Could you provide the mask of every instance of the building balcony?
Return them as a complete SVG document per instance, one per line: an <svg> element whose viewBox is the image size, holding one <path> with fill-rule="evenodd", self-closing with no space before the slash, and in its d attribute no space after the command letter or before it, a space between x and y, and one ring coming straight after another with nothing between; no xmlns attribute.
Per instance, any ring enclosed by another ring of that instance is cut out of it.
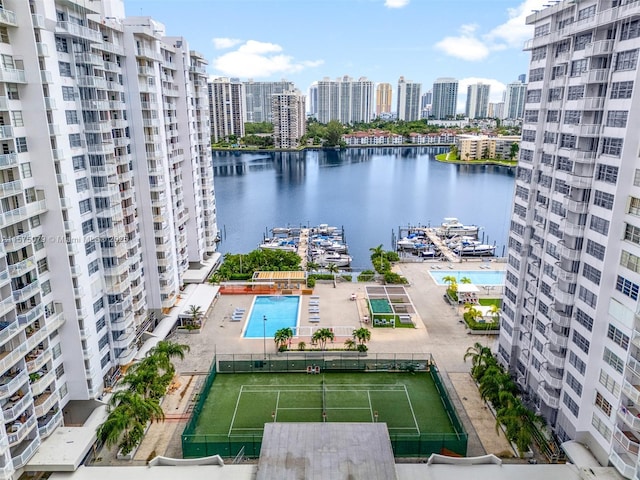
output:
<svg viewBox="0 0 640 480"><path fill-rule="evenodd" d="M552 408L557 409L559 406L559 392L553 390L549 390L545 388L543 384L538 386L537 393L541 400L547 405Z"/></svg>
<svg viewBox="0 0 640 480"><path fill-rule="evenodd" d="M22 207L12 210L4 212L0 214L0 226L5 226L26 220L33 216L47 212L46 203L44 200L39 200L28 204Z"/></svg>
<svg viewBox="0 0 640 480"><path fill-rule="evenodd" d="M636 436L634 432L627 430L620 429L617 424L614 429L614 437L618 442L622 446L626 452L633 456L637 457L639 451L640 445L640 440Z"/></svg>
<svg viewBox="0 0 640 480"><path fill-rule="evenodd" d="M630 400L634 402L635 405L640 407L640 385L635 385L626 380L627 379L623 380L622 391Z"/></svg>
<svg viewBox="0 0 640 480"><path fill-rule="evenodd" d="M94 53L88 52L83 52L81 53L75 53L75 59L76 63L87 64L98 66L103 66L104 62L102 56Z"/></svg>
<svg viewBox="0 0 640 480"><path fill-rule="evenodd" d="M44 365L50 361L52 357L51 353L49 349L42 350L34 350L28 354L25 358L28 372L33 373L38 372Z"/></svg>
<svg viewBox="0 0 640 480"><path fill-rule="evenodd" d="M627 366L630 371L638 377L640 378L640 361L637 360L633 355L634 354L630 354L627 360Z"/></svg>
<svg viewBox="0 0 640 480"><path fill-rule="evenodd" d="M18 449L19 453L16 452L14 457L14 453L12 451L12 460L14 468L18 469L24 466L28 461L36 452L41 443L40 439L37 435L34 439L29 441L26 445L24 449Z"/></svg>
<svg viewBox="0 0 640 480"><path fill-rule="evenodd" d="M0 126L0 140L9 139L13 138L14 136L13 127L11 126Z"/></svg>
<svg viewBox="0 0 640 480"><path fill-rule="evenodd" d="M136 348L132 347L126 350L125 350L118 355L117 360L119 365L125 365L131 362L135 356L137 352Z"/></svg>
<svg viewBox="0 0 640 480"><path fill-rule="evenodd" d="M610 73L610 69L594 69L583 73L581 76L582 78L582 83L600 83L607 82Z"/></svg>
<svg viewBox="0 0 640 480"><path fill-rule="evenodd" d="M57 403L58 399L58 393L50 393L48 392L41 395L34 399L35 413L37 417L42 417Z"/></svg>
<svg viewBox="0 0 640 480"><path fill-rule="evenodd" d="M613 448L609 457L609 460L620 474L626 478L629 479L633 479L636 472L635 464L636 465L637 458L634 458L625 452L624 451L619 453Z"/></svg>
<svg viewBox="0 0 640 480"><path fill-rule="evenodd" d="M17 319L20 325L23 326L29 325L31 323L37 318L43 315L44 311L42 304L38 304L38 305L26 311L17 315Z"/></svg>
<svg viewBox="0 0 640 480"><path fill-rule="evenodd" d="M32 398L30 395L26 395L22 396L17 395L13 397L12 396L9 402L2 407L5 422L13 421L21 415L27 407L31 404Z"/></svg>
<svg viewBox="0 0 640 480"><path fill-rule="evenodd" d="M565 220L561 226L561 230L568 235L574 237L582 237L584 233L585 227L584 225L578 225ZM560 255L566 254L566 258L579 259L580 255L579 251L562 246L564 247L560 249Z"/></svg>
<svg viewBox="0 0 640 480"><path fill-rule="evenodd" d="M47 317L46 321L47 325L46 326L49 333L52 333L59 328L65 323L66 319L63 312L61 308L51 315Z"/></svg>
<svg viewBox="0 0 640 480"><path fill-rule="evenodd" d="M639 432L640 432L640 412L637 408L620 406L617 412L617 416L622 420L631 428Z"/></svg>
<svg viewBox="0 0 640 480"><path fill-rule="evenodd" d="M570 199L566 199L564 205L566 209L574 213L579 214L583 214L587 213L589 204L584 201L578 201Z"/></svg>
<svg viewBox="0 0 640 480"><path fill-rule="evenodd" d="M558 369L563 369L565 361L565 355L557 351L551 350L547 344L544 349L544 355L549 364L554 367Z"/></svg>
<svg viewBox="0 0 640 480"><path fill-rule="evenodd" d="M45 373L31 383L31 387L33 395L35 396L39 395L45 391L47 387L51 385L51 384L55 379L55 374L53 371L47 372L41 372L39 371L35 373Z"/></svg>
<svg viewBox="0 0 640 480"><path fill-rule="evenodd" d="M14 166L18 164L18 158L17 154L13 153L9 154L1 154L0 157L0 168L9 168Z"/></svg>
<svg viewBox="0 0 640 480"><path fill-rule="evenodd" d="M8 265L9 275L13 278L17 278L36 268L36 264L33 256L23 260L15 264Z"/></svg>
<svg viewBox="0 0 640 480"><path fill-rule="evenodd" d="M0 25L10 26L14 27L18 25L17 22L16 14L12 11L2 8L0 11Z"/></svg>
<svg viewBox="0 0 640 480"><path fill-rule="evenodd" d="M597 41L587 44L585 48L585 56L589 57L590 56L606 54L613 52L614 40L600 40L602 41Z"/></svg>
<svg viewBox="0 0 640 480"><path fill-rule="evenodd" d="M21 328L17 319L9 323L4 323L0 324L0 328L3 328L0 331L0 344L6 343L10 338L14 336L19 332Z"/></svg>
<svg viewBox="0 0 640 480"><path fill-rule="evenodd" d="M135 329L130 328L120 335L117 339L113 339L113 344L114 348L121 349L126 349L133 346L134 341L135 343Z"/></svg>
<svg viewBox="0 0 640 480"><path fill-rule="evenodd" d="M88 40L95 43L102 43L102 35L100 31L94 30L84 26L79 25L75 23L66 21L60 21L56 23L56 34L66 34L70 36L79 38L84 40Z"/></svg>
<svg viewBox="0 0 640 480"><path fill-rule="evenodd" d="M85 131L92 133L98 133L111 134L112 128L108 121L102 122L91 122L85 123ZM95 168L93 165L89 168Z"/></svg>
<svg viewBox="0 0 640 480"><path fill-rule="evenodd" d="M552 345L557 348L566 348L568 344L568 337L561 333L557 332L552 329L548 331L547 337L549 341ZM556 388L561 388L559 387L553 387Z"/></svg>
<svg viewBox="0 0 640 480"><path fill-rule="evenodd" d="M158 61L162 60L162 56L161 56L160 52L144 47L138 47L136 51L136 56L139 57L153 60Z"/></svg>
<svg viewBox="0 0 640 480"><path fill-rule="evenodd" d="M35 279L33 282L27 285L20 289L15 290L12 292L13 298L15 302L23 302L35 295L35 294L40 292L39 286L39 282Z"/></svg>
<svg viewBox="0 0 640 480"><path fill-rule="evenodd" d="M585 189L590 187L592 183L592 176L582 176L573 174L567 175L566 184L572 187Z"/></svg>
<svg viewBox="0 0 640 480"><path fill-rule="evenodd" d="M602 125L598 124L581 124L577 135L584 137L585 136L597 136L601 133Z"/></svg>
<svg viewBox="0 0 640 480"><path fill-rule="evenodd" d="M545 382L549 387L556 389L561 389L562 387L563 378L561 372L559 375L555 372L551 372L547 369L543 368L539 371L541 375L541 380Z"/></svg>
<svg viewBox="0 0 640 480"><path fill-rule="evenodd" d="M23 369L12 376L10 372L0 378L0 399L4 399L11 396L23 385L28 381L28 376L27 371Z"/></svg>
<svg viewBox="0 0 640 480"><path fill-rule="evenodd" d="M110 110L110 102L105 100L84 100L80 103L83 110L93 111L106 110Z"/></svg>
<svg viewBox="0 0 640 480"><path fill-rule="evenodd" d="M38 430L39 434L42 439L47 438L62 422L62 410L59 410L55 413L48 412L44 417L38 418L37 422L38 424Z"/></svg>
<svg viewBox="0 0 640 480"><path fill-rule="evenodd" d="M11 447L16 445L26 438L27 434L33 430L37 423L37 419L33 414L23 424L19 421L11 423L11 425L6 426L8 437L8 441Z"/></svg>
<svg viewBox="0 0 640 480"><path fill-rule="evenodd" d="M0 70L0 82L5 83L18 83L22 84L26 83L26 78L24 70L7 68L2 67Z"/></svg>
<svg viewBox="0 0 640 480"><path fill-rule="evenodd" d="M25 354L29 351L26 345L24 343L10 351L6 351L0 352L0 370L4 371L8 370L24 357Z"/></svg>
<svg viewBox="0 0 640 480"><path fill-rule="evenodd" d="M575 294L564 292L558 289L555 289L553 293L554 297L555 300L563 304L568 305L572 305L574 301L575 297Z"/></svg>

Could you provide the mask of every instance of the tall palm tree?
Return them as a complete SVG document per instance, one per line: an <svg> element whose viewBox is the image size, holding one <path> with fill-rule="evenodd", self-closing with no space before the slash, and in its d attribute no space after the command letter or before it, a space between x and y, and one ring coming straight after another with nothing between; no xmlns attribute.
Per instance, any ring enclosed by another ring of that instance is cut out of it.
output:
<svg viewBox="0 0 640 480"><path fill-rule="evenodd" d="M379 245L375 247L372 247L369 249L371 253L371 257L372 261L375 258L380 258L384 256L384 249L382 244Z"/></svg>
<svg viewBox="0 0 640 480"><path fill-rule="evenodd" d="M364 327L360 327L362 328L355 329L352 334L354 339L355 340L361 345L363 345L370 340L371 336L371 334L370 330Z"/></svg>
<svg viewBox="0 0 640 480"><path fill-rule="evenodd" d="M500 308L497 304L493 303L495 304L491 304L489 312L492 315L494 323L498 323L499 320Z"/></svg>
<svg viewBox="0 0 640 480"><path fill-rule="evenodd" d="M467 359L471 359L472 366L471 371L472 376L477 380L483 376L485 371L488 367L496 362L492 355L490 348L485 346L478 342L475 343L475 344L467 349L463 359L466 363Z"/></svg>
<svg viewBox="0 0 640 480"><path fill-rule="evenodd" d="M485 371L482 377L480 379L479 377L480 385L479 391L482 399L490 401L494 406L499 407L499 397L502 392L509 392L515 395L517 387L511 379L510 375L497 365L490 365Z"/></svg>
<svg viewBox="0 0 640 480"><path fill-rule="evenodd" d="M460 283L465 284L471 284L472 282L470 278L468 277L463 277L460 279Z"/></svg>
<svg viewBox="0 0 640 480"><path fill-rule="evenodd" d="M319 343L321 350L325 350L326 342L329 340L333 341L335 337L333 331L328 328L322 328L315 331L312 336L313 343Z"/></svg>
<svg viewBox="0 0 640 480"><path fill-rule="evenodd" d="M315 271L319 270L320 266L320 265L314 262L307 262L306 268L307 266L307 271Z"/></svg>
<svg viewBox="0 0 640 480"><path fill-rule="evenodd" d="M544 420L530 410L512 393L507 391L502 391L499 396L500 408L498 408L496 418L496 430L501 424L505 425L508 439L515 443L521 455L525 453L529 448L533 440L534 431L537 427L544 424Z"/></svg>
<svg viewBox="0 0 640 480"><path fill-rule="evenodd" d="M478 319L484 315L482 313L475 305L471 304L466 304L464 308L465 310L465 316L467 319L475 322Z"/></svg>
<svg viewBox="0 0 640 480"><path fill-rule="evenodd" d="M285 348L290 339L293 337L293 330L287 326L286 328L282 328L277 330L274 335L274 340L279 350Z"/></svg>
<svg viewBox="0 0 640 480"><path fill-rule="evenodd" d="M191 318L189 319L191 325L195 325L200 326L201 324L202 317L204 316L204 312L202 311L202 307L195 305L190 305L188 310L187 311Z"/></svg>
<svg viewBox="0 0 640 480"><path fill-rule="evenodd" d="M339 272L339 268L334 264L333 263L329 263L326 267L327 271L330 273L335 274Z"/></svg>
<svg viewBox="0 0 640 480"><path fill-rule="evenodd" d="M345 340L344 344L346 349L349 350L354 350L356 346L356 343L353 338L349 338Z"/></svg>

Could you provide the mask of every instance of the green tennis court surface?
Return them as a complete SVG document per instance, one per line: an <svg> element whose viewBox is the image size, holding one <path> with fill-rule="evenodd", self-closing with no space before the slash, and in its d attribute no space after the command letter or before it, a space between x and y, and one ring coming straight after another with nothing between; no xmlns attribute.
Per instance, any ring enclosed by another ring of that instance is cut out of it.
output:
<svg viewBox="0 0 640 480"><path fill-rule="evenodd" d="M261 434L266 422L386 422L390 434L454 433L454 429L442 403L440 396L429 373L330 373L316 375L287 373L281 374L221 374L217 375L198 419L194 434L198 435L217 434L228 435Z"/></svg>

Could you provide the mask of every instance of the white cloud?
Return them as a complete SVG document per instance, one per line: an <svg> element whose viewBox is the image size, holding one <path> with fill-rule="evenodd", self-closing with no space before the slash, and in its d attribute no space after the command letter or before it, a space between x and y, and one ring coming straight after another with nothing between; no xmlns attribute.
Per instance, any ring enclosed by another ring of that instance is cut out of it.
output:
<svg viewBox="0 0 640 480"><path fill-rule="evenodd" d="M409 4L409 0L385 0L385 7L392 8L400 8L404 7Z"/></svg>
<svg viewBox="0 0 640 480"><path fill-rule="evenodd" d="M531 14L533 10L541 10L547 0L525 0L518 7L507 9L508 20L494 27L487 33L477 35L477 25L461 25L459 36L449 36L436 43L435 48L450 56L469 61L479 61L487 58L492 51L499 51L511 48L521 49L525 40L529 39L532 35L532 25L526 25L526 17Z"/></svg>
<svg viewBox="0 0 640 480"><path fill-rule="evenodd" d="M243 41L239 39L227 38L213 38L213 42L215 50L216 49L227 49L232 47L242 42Z"/></svg>
<svg viewBox="0 0 640 480"><path fill-rule="evenodd" d="M316 67L322 64L323 60L295 60L292 56L284 54L281 46L273 43L250 40L244 43L234 51L228 52L214 59L213 64L216 71L227 76L253 78L268 77L276 74L289 73L296 73L306 68Z"/></svg>

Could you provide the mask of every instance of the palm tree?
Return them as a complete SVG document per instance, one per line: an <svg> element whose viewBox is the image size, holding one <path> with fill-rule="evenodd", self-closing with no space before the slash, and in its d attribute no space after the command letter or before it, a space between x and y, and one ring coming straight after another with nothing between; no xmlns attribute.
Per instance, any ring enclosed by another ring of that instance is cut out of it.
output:
<svg viewBox="0 0 640 480"><path fill-rule="evenodd" d="M447 275L442 278L442 281L448 284L447 290L447 294L451 297L454 298L457 292L457 278L451 275Z"/></svg>
<svg viewBox="0 0 640 480"><path fill-rule="evenodd" d="M182 360L184 359L185 355L190 349L189 345L180 344L165 340L159 342L154 348L150 350L146 357L156 357L157 359L158 366L167 373L171 373L171 377L175 372L175 368L171 360L175 358Z"/></svg>
<svg viewBox="0 0 640 480"><path fill-rule="evenodd" d="M356 347L356 342L351 338L347 339L346 339L344 343L346 349L349 350L354 350Z"/></svg>
<svg viewBox="0 0 640 480"><path fill-rule="evenodd" d="M496 422L496 430L503 423L506 428L506 433L509 440L515 443L521 456L527 451L532 442L534 433L537 427L544 424L543 419L529 410L512 392L504 391L499 394L499 400L501 407L497 409Z"/></svg>
<svg viewBox="0 0 640 480"><path fill-rule="evenodd" d="M276 343L278 350L282 350L286 349L287 344L293 336L293 330L287 326L286 328L282 328L277 330L274 335L274 342Z"/></svg>
<svg viewBox="0 0 640 480"><path fill-rule="evenodd" d="M335 337L333 331L328 328L320 328L313 333L312 337L312 341L320 345L321 350L324 350L326 345L327 340L333 341Z"/></svg>
<svg viewBox="0 0 640 480"><path fill-rule="evenodd" d="M471 284L472 282L470 278L468 277L463 277L460 279L460 283L465 284Z"/></svg>
<svg viewBox="0 0 640 480"><path fill-rule="evenodd" d="M378 245L378 246L370 248L370 252L372 252L371 257L372 261L375 258L380 258L384 256L384 249L382 244Z"/></svg>
<svg viewBox="0 0 640 480"><path fill-rule="evenodd" d="M334 264L333 263L329 263L326 267L326 270L330 273L335 274L339 272L339 271L338 267Z"/></svg>
<svg viewBox="0 0 640 480"><path fill-rule="evenodd" d="M515 394L517 390L515 383L511 379L510 375L503 370L499 365L490 365L485 371L481 378L478 379L480 383L479 391L482 399L490 401L494 406L499 407L499 397L501 392L508 392Z"/></svg>
<svg viewBox="0 0 640 480"><path fill-rule="evenodd" d="M485 371L488 367L496 362L492 355L490 348L485 346L478 342L475 343L475 344L467 349L463 359L465 362L469 359L471 359L472 366L471 371L472 376L477 380L483 377Z"/></svg>
<svg viewBox="0 0 640 480"><path fill-rule="evenodd" d="M307 271L315 271L319 270L320 266L320 265L314 262L308 262L306 266L307 267Z"/></svg>
<svg viewBox="0 0 640 480"><path fill-rule="evenodd" d="M189 324L192 325L201 326L201 320L204 315L201 307L196 305L190 305L187 312L190 316Z"/></svg>
<svg viewBox="0 0 640 480"><path fill-rule="evenodd" d="M364 327L360 327L362 328L355 329L352 334L355 341L356 340L360 345L364 345L367 341L369 341L371 337L371 333L370 330Z"/></svg>
<svg viewBox="0 0 640 480"><path fill-rule="evenodd" d="M479 318L483 316L482 312L478 309L472 304L466 304L464 308L465 308L465 311L464 316L466 320L474 322Z"/></svg>
<svg viewBox="0 0 640 480"><path fill-rule="evenodd" d="M491 304L489 312L492 315L494 323L498 323L499 320L500 308L497 304L493 303L495 304Z"/></svg>

